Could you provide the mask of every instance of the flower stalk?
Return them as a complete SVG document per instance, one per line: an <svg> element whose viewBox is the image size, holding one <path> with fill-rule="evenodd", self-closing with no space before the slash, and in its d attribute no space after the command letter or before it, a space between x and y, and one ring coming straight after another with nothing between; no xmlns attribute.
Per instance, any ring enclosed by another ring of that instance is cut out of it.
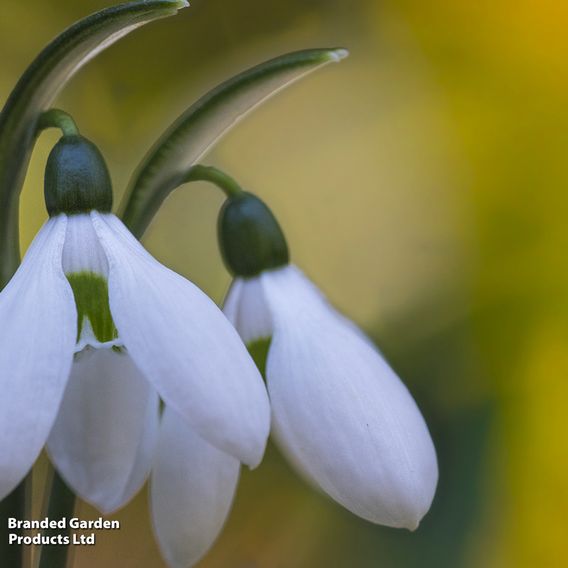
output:
<svg viewBox="0 0 568 568"><path fill-rule="evenodd" d="M53 108L41 114L36 129L36 135L39 135L43 130L51 128L59 128L64 136L79 136L79 130L72 116L61 109Z"/></svg>
<svg viewBox="0 0 568 568"><path fill-rule="evenodd" d="M241 196L245 193L236 180L224 172L217 168L212 166L206 166L198 164L190 168L184 176L183 174L180 184L196 181L206 181L214 184L224 192L228 198L236 198Z"/></svg>
<svg viewBox="0 0 568 568"><path fill-rule="evenodd" d="M223 191L227 197L220 212L218 222L218 235L221 252L225 264L232 275L247 277L254 277L264 271L286 266L289 261L288 245L281 227L270 209L257 196L243 190L236 180L216 167L200 165L190 167L187 172L181 175L177 187L185 183L197 181L206 181L215 185Z"/></svg>
<svg viewBox="0 0 568 568"><path fill-rule="evenodd" d="M20 545L9 544L9 533L15 533L19 536L23 536L23 529L8 529L8 518L14 518L21 519L26 518L30 505L28 496L31 494L31 489L32 477L30 472L13 491L0 502L0 564L3 566L24 566L24 547Z"/></svg>
<svg viewBox="0 0 568 568"><path fill-rule="evenodd" d="M73 515L76 499L75 495L68 487L64 481L51 466L48 475L48 482L49 490L45 492L49 494L47 509L47 518L54 520L58 520L63 518L68 519ZM39 557L38 568L65 568L67 564L69 545L65 544L55 544L47 546L42 546L39 553ZM61 536L62 537L69 536L70 530L66 522L66 528L62 529L51 529L46 531L46 536L53 537Z"/></svg>

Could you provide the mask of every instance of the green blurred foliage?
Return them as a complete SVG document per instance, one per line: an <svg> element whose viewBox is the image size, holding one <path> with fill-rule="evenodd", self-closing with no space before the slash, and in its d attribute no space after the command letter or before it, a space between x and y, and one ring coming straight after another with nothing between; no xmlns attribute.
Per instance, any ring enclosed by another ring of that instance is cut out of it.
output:
<svg viewBox="0 0 568 568"><path fill-rule="evenodd" d="M203 567L272 568L470 567L565 566L568 453L566 437L568 398L566 224L567 204L568 80L566 75L568 7L561 1L472 3L463 1L283 0L198 1L175 17L146 26L110 48L78 74L57 103L75 116L83 133L102 147L112 172L118 202L135 165L158 134L195 98L228 75L282 52L308 47L341 45L350 48L351 57L279 95L232 132L204 161L223 167L272 206L287 233L294 258L338 306L360 323L373 337L414 394L432 429L440 459L440 485L432 510L414 534L397 531L362 522L304 484L271 446L260 469L244 472L234 510L217 545L202 563ZM144 242L161 261L189 277L220 302L229 282L215 246L215 220L222 196L203 184L179 191L165 204ZM67 24L107 4L99 0L3 1L0 22L0 87L3 98L39 49ZM97 547L75 550L77 568L162 566L149 526L145 492L119 514L123 530L100 535ZM43 168L56 134L48 133L39 142L24 190L22 211L23 245L27 245L45 217L41 194ZM81 515L98 515L82 504Z"/></svg>

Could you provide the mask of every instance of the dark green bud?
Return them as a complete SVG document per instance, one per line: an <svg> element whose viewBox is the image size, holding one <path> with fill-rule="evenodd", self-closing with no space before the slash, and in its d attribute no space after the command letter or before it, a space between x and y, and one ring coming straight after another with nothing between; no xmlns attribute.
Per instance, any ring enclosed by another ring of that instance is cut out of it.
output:
<svg viewBox="0 0 568 568"><path fill-rule="evenodd" d="M220 212L218 224L218 235L221 252L226 266L234 275L244 277L253 277L265 270L273 269L288 264L289 256L287 244L282 231L276 219L268 207L257 197L249 193L244 192L226 200Z"/></svg>
<svg viewBox="0 0 568 568"><path fill-rule="evenodd" d="M112 208L112 185L108 169L101 153L93 143L79 135L63 136L54 147L51 152L48 159L45 172L44 190L46 206L50 216L54 216L60 213L71 214L85 213L94 210L102 212L110 212Z"/></svg>

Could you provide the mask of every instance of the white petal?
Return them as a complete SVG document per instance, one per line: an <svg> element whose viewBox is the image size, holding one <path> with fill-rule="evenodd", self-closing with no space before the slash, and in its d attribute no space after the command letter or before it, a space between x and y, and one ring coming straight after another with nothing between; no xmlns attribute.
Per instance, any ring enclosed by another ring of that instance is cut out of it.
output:
<svg viewBox="0 0 568 568"><path fill-rule="evenodd" d="M223 312L239 333L243 341L247 343L271 337L272 331L272 321L263 296L262 284L259 277L248 279L235 278L224 302Z"/></svg>
<svg viewBox="0 0 568 568"><path fill-rule="evenodd" d="M16 274L0 294L0 499L8 494L21 480L33 464L44 445L54 420L62 397L72 361L77 329L77 315L72 290L62 270L62 251L65 237L66 216L59 216L48 221L36 236Z"/></svg>
<svg viewBox="0 0 568 568"><path fill-rule="evenodd" d="M151 487L151 504L154 529L163 555L171 568L186 568L197 563L210 548L220 533L231 507L239 475L239 462L231 456L214 448L189 428L186 421L166 406L162 421L156 464L152 472Z"/></svg>
<svg viewBox="0 0 568 568"><path fill-rule="evenodd" d="M72 215L68 220L65 245L63 251L63 269L66 274L85 272L92 272L106 278L108 271L108 263L95 231L89 213Z"/></svg>
<svg viewBox="0 0 568 568"><path fill-rule="evenodd" d="M390 526L414 529L431 505L437 483L438 473L435 450L426 425L419 410L407 389L362 333L335 312L307 279L294 266L266 274L262 276L267 302L273 314L275 328L267 362L267 381L272 404L274 433L282 448L309 478L317 481L323 490L354 513L370 521Z"/></svg>
<svg viewBox="0 0 568 568"><path fill-rule="evenodd" d="M155 387L165 402L182 415L198 434L217 447L253 467L261 461L269 430L270 414L267 394L261 377L235 330L214 303L193 284L163 266L150 256L115 216L93 213L93 222L109 261L109 292L111 312L120 336L136 364Z"/></svg>
<svg viewBox="0 0 568 568"><path fill-rule="evenodd" d="M140 488L148 475L152 464L157 438L159 419L159 401L155 391L143 377L127 354L108 349L87 349L78 355L73 367L60 411L48 441L48 448L51 458L61 475L79 496L105 513L109 513L123 506Z"/></svg>

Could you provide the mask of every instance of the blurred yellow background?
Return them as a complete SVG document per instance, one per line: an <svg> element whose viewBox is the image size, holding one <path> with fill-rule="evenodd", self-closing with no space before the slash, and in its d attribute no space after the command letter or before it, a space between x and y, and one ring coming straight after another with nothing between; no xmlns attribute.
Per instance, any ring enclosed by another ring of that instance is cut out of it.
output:
<svg viewBox="0 0 568 568"><path fill-rule="evenodd" d="M558 0L477 2L442 0L352 0L196 0L180 15L145 26L100 55L75 77L57 103L77 119L82 132L102 148L114 178L117 205L134 167L155 138L195 98L227 76L283 52L310 47L348 46L352 57L309 78L269 102L228 135L204 161L227 170L273 208L287 234L293 258L341 308L367 330L413 392L428 421L439 452L440 480L435 505L414 534L366 524L307 487L272 447L257 471L244 471L233 512L217 544L200 566L250 568L559 567L568 565L566 548L568 497L568 273L566 255L568 244L568 75L568 4ZM215 222L222 196L207 185L196 184L177 192L164 206L144 242L161 261L193 280L219 302L230 283L217 252ZM101 0L2 0L0 27L0 98L5 99L25 67L51 38L76 19L110 4ZM163 566L152 539L144 491L118 515L123 527L119 533L100 533L96 548L75 549L75 567L145 568ZM25 185L22 203L22 243L26 247L45 218L42 196L43 167L56 135L48 132L39 141ZM81 504L81 516L98 516L97 512Z"/></svg>

